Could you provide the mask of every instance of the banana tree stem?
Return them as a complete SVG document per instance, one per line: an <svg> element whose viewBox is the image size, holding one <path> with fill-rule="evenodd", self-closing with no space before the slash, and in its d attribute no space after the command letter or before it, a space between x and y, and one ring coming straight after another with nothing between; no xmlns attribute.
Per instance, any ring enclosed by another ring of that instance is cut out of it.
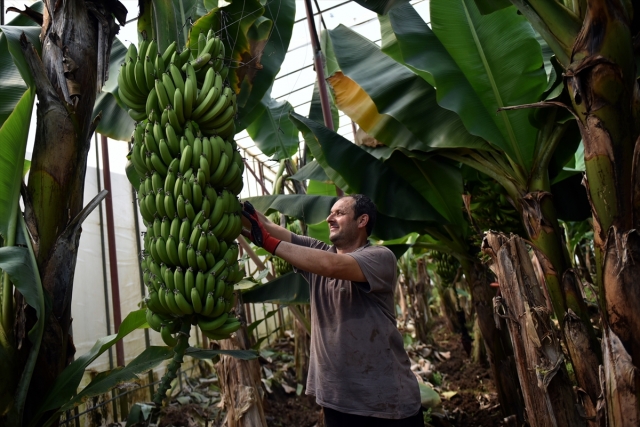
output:
<svg viewBox="0 0 640 427"><path fill-rule="evenodd" d="M158 407L162 405L162 402L166 396L167 391L171 388L171 384L174 379L177 378L178 372L183 360L185 352L188 347L188 344L191 327L190 322L183 322L180 332L178 334L178 342L174 348L174 355L172 360L169 364L166 372L162 379L157 391L154 395L153 401Z"/></svg>
<svg viewBox="0 0 640 427"><path fill-rule="evenodd" d="M2 323L2 327L8 336L12 336L12 327L14 315L13 298L13 287L12 283L9 278L8 274L5 271L2 276Z"/></svg>

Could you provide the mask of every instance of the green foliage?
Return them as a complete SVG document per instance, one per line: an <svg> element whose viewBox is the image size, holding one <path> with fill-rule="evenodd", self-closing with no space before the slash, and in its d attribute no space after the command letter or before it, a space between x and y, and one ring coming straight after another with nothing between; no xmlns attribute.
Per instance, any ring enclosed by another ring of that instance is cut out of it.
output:
<svg viewBox="0 0 640 427"><path fill-rule="evenodd" d="M244 302L251 303L297 304L306 304L310 303L309 285L301 274L290 272L265 284L259 285L243 292L242 297Z"/></svg>
<svg viewBox="0 0 640 427"><path fill-rule="evenodd" d="M268 90L258 105L254 107L252 112L253 122L247 126L247 131L262 153L268 156L273 156L274 161L289 158L298 151L299 142L297 129L289 119L288 115L294 109L288 101L277 101L271 98L271 90Z"/></svg>

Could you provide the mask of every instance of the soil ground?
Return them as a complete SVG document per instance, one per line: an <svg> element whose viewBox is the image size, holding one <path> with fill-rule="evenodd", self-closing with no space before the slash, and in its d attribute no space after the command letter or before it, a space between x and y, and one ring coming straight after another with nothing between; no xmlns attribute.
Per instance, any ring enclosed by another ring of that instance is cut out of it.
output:
<svg viewBox="0 0 640 427"><path fill-rule="evenodd" d="M437 322L433 329L434 345L413 344L406 347L414 363L413 370L426 382L430 383L442 398L442 405L433 411L429 425L436 427L485 427L502 426L502 416L488 364L473 363L462 347L460 335L449 332L442 322ZM305 395L295 378L295 365L293 359L293 339L285 337L273 343L271 347L263 350L260 359L265 393L264 406L268 427L324 427L321 408L316 404L314 398ZM209 375L205 368L202 378L194 379L191 387L187 387L168 409L159 426L200 426L217 427L222 425L224 414L219 408L220 395L216 386L215 376ZM201 401L206 395L208 400Z"/></svg>

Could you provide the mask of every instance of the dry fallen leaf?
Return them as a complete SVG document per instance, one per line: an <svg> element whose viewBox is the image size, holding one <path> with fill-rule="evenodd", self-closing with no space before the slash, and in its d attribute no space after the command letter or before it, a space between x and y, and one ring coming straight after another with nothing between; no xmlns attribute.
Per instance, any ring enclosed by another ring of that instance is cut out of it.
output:
<svg viewBox="0 0 640 427"><path fill-rule="evenodd" d="M457 394L459 393L455 391L446 391L441 393L442 397L443 397L448 400L450 399Z"/></svg>

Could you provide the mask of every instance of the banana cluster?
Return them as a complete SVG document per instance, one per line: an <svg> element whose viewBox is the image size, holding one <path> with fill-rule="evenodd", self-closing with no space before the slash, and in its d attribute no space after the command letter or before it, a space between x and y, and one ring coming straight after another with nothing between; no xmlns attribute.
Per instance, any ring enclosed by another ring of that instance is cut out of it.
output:
<svg viewBox="0 0 640 427"><path fill-rule="evenodd" d="M122 64L118 79L118 95L121 101L129 107L128 113L136 121L159 122L163 128L169 122L179 135L187 124L196 129L205 136L219 136L225 139L235 134L234 118L237 111L236 94L230 87L223 84L230 70L224 63L225 47L221 40L211 31L206 35L200 33L197 47L189 47L178 53L175 41L160 54L155 40L141 42L139 49L133 44L129 46L124 64Z"/></svg>
<svg viewBox="0 0 640 427"><path fill-rule="evenodd" d="M243 187L244 164L233 138L235 127L233 123L236 109L235 93L223 83L228 71L223 61L224 45L210 32L208 36L200 35L196 57L192 60L191 49L178 54L174 43L159 55L155 41L143 41L138 49L133 45L129 47L127 58L119 76L119 97L130 107L129 114L137 121L132 137L132 148L128 157L140 178L138 204L146 229L141 263L144 283L148 288L146 319L150 327L159 332L167 345L176 346L176 335L185 321L199 326L205 336L215 340L227 338L242 325L230 312L234 304L233 285L245 275L238 265L238 246L234 242L241 230L241 205L237 197Z"/></svg>
<svg viewBox="0 0 640 427"><path fill-rule="evenodd" d="M438 251L431 251L429 258L431 262L435 265L435 271L441 279L445 288L453 285L460 265L458 260L454 256Z"/></svg>
<svg viewBox="0 0 640 427"><path fill-rule="evenodd" d="M478 180L466 183L466 189L471 201L469 208L470 213L473 224L480 232L480 234L473 234L470 238L471 245L477 248L481 247L483 233L490 230L498 230L508 235L512 233L520 235L525 235L520 218L520 216L509 200L509 197L504 187L488 177L481 175Z"/></svg>
<svg viewBox="0 0 640 427"><path fill-rule="evenodd" d="M271 261L273 264L276 272L279 277L290 272L293 271L293 266L286 261L274 255L273 254ZM291 217L287 217L286 228L293 233L299 235L303 233L300 227L297 219ZM280 214L276 212L269 217L271 221L276 223L280 223Z"/></svg>

